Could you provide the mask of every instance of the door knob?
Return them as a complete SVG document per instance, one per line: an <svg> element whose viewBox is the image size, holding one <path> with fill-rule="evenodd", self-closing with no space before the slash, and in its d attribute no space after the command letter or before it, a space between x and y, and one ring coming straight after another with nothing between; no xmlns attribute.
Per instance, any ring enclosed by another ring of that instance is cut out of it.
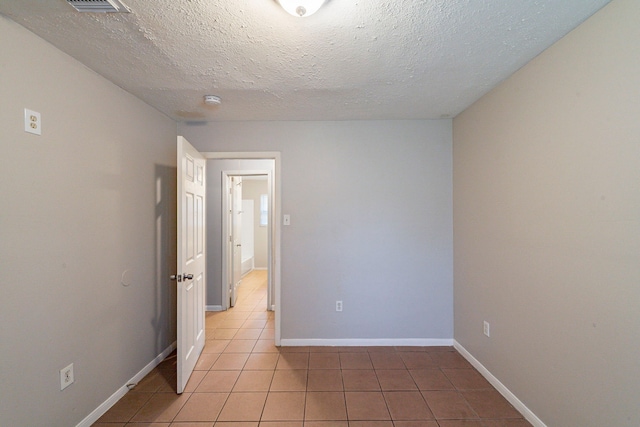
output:
<svg viewBox="0 0 640 427"><path fill-rule="evenodd" d="M184 274L183 278L186 280L190 280L193 279L193 274Z"/></svg>
<svg viewBox="0 0 640 427"><path fill-rule="evenodd" d="M181 282L182 280L182 276L180 275L171 275L170 278L170 280L175 281Z"/></svg>
<svg viewBox="0 0 640 427"><path fill-rule="evenodd" d="M239 244L236 244L237 247L241 247L243 245Z"/></svg>

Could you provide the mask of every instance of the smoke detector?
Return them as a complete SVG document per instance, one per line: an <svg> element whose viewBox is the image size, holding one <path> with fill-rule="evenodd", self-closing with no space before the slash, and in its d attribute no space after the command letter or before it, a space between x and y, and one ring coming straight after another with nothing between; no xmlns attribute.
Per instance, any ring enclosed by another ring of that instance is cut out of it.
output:
<svg viewBox="0 0 640 427"><path fill-rule="evenodd" d="M220 105L222 100L221 99L219 96L213 95L205 95L204 98L204 103L207 105Z"/></svg>
<svg viewBox="0 0 640 427"><path fill-rule="evenodd" d="M131 9L118 0L68 0L66 1L79 12L108 13L130 13Z"/></svg>

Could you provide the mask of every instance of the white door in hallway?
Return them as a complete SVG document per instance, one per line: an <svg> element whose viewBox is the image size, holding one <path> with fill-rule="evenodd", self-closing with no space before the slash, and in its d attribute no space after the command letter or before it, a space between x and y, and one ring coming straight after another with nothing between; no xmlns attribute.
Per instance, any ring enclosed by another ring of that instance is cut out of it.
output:
<svg viewBox="0 0 640 427"><path fill-rule="evenodd" d="M238 286L240 285L242 273L242 250L241 246L242 240L242 176L231 176L231 207L231 229L232 255L231 260L232 264L231 268L230 291L230 307L236 306L237 292Z"/></svg>
<svg viewBox="0 0 640 427"><path fill-rule="evenodd" d="M205 191L206 187L205 176L205 158L182 137L178 136L177 146L178 158L178 207L177 292L177 392L182 393L205 344Z"/></svg>

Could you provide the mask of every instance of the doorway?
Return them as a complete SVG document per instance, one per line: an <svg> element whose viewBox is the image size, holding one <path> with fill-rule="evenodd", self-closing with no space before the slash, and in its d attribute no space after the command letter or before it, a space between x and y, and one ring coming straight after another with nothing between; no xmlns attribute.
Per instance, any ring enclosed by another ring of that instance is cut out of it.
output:
<svg viewBox="0 0 640 427"><path fill-rule="evenodd" d="M266 169L263 174L258 171L245 171L241 173L233 171L223 171L222 190L223 197L226 201L226 208L223 201L223 227L224 233L223 240L227 247L223 256L226 260L223 264L227 272L223 273L223 286L227 286L228 294L224 298L225 306L230 307L235 306L238 290L245 276L255 270L266 270L267 278L271 277L270 273L269 228L270 223L269 182L270 173ZM267 296L264 308L269 311L273 311L273 287L271 282L266 286Z"/></svg>
<svg viewBox="0 0 640 427"><path fill-rule="evenodd" d="M266 228L268 235L267 255L268 295L268 309L274 311L275 345L280 345L281 333L280 286L280 235L281 231L279 218L281 214L280 189L280 152L242 152L238 153L210 152L202 152L203 156L207 159L209 165L217 164L217 166L208 168L212 174L208 173L207 180L211 179L211 184L208 183L208 188L215 192L214 197L210 197L209 211L215 214L213 218L220 226L213 226L207 232L207 246L211 248L211 252L217 259L217 268L211 268L209 277L215 276L216 285L211 292L217 292L217 300L209 310L225 310L229 308L230 302L229 288L227 281L229 270L230 247L228 243L228 235L223 231L227 229L229 204L226 185L230 176L267 176L268 221Z"/></svg>

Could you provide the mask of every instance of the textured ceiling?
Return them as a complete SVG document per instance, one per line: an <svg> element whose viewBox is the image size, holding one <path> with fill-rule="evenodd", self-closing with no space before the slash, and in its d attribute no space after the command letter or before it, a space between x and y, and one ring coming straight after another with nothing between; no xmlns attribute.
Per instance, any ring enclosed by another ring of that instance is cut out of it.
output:
<svg viewBox="0 0 640 427"><path fill-rule="evenodd" d="M408 119L441 118L454 116L606 4L608 0L331 0L312 17L302 18L291 17L272 0L123 0L133 11L129 14L78 13L63 0L1 0L0 12L32 31L116 84L178 121ZM204 94L216 94L224 100L221 106L206 106L203 101Z"/></svg>

